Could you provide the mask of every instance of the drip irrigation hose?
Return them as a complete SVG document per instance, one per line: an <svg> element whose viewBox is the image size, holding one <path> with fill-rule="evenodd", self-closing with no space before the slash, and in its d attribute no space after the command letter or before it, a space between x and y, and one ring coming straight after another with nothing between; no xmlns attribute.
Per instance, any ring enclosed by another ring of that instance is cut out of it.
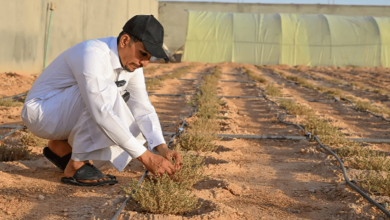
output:
<svg viewBox="0 0 390 220"><path fill-rule="evenodd" d="M0 128L14 128L13 130L4 135L0 135L0 140L3 140L4 139L18 130L23 129L21 128L25 128L25 126L15 126L15 127L11 125L12 126L6 127L8 126L3 126Z"/></svg>
<svg viewBox="0 0 390 220"><path fill-rule="evenodd" d="M23 93L21 94L20 94L12 96L1 98L0 100L13 99L19 98L20 97L28 95L26 94L28 93Z"/></svg>
<svg viewBox="0 0 390 220"><path fill-rule="evenodd" d="M313 135L312 134L308 132L304 134L309 138L313 138L320 146L320 147L324 149L336 158L338 161L344 177L345 181L348 185L362 196L369 202L375 206L379 209L385 214L389 217L390 217L390 213L385 207L381 205L370 197L370 196L363 192L362 190L349 180L342 160L331 150L322 144L318 137L319 136ZM287 109L283 107L285 111L285 113L279 117L278 116L278 120L282 123L288 124L290 125L294 125L300 129L301 131L305 132L305 131L302 126L299 125L294 123L283 121L283 118L289 113ZM264 91L261 87L259 87L262 93L264 98L279 107L281 107L279 104L269 99L266 95Z"/></svg>

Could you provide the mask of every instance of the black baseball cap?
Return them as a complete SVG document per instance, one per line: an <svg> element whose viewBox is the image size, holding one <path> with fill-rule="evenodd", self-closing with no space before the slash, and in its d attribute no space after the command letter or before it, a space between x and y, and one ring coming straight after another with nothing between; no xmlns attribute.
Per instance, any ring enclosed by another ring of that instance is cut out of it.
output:
<svg viewBox="0 0 390 220"><path fill-rule="evenodd" d="M164 31L163 27L156 18L152 15L136 15L126 22L126 23L123 27L123 31L134 36L138 38L142 41L145 46L146 50L153 56L157 58L163 58L168 63L169 59L163 48Z"/></svg>

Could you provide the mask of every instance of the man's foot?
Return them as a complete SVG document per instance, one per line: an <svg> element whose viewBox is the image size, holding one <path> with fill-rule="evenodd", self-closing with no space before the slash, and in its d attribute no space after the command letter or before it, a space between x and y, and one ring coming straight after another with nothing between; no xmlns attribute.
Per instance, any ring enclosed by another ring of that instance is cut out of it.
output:
<svg viewBox="0 0 390 220"><path fill-rule="evenodd" d="M87 161L75 161L72 159L70 159L70 160L64 171L64 174L66 178L69 178L74 177L76 172L80 169L86 164L89 162ZM76 181L84 183L96 183L110 180L112 176L108 176L102 178L93 180L81 179L76 179Z"/></svg>
<svg viewBox="0 0 390 220"><path fill-rule="evenodd" d="M55 154L60 157L62 157L72 152L72 148L69 144L67 140L52 140L48 141L48 148Z"/></svg>

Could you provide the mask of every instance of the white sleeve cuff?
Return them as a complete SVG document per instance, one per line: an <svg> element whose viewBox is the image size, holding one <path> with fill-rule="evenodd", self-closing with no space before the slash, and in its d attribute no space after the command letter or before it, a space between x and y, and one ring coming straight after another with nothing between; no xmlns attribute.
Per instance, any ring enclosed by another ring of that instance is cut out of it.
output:
<svg viewBox="0 0 390 220"><path fill-rule="evenodd" d="M137 158L143 154L147 149L135 138L133 137L121 146L133 159L136 158Z"/></svg>
<svg viewBox="0 0 390 220"><path fill-rule="evenodd" d="M149 134L147 138L148 144L148 149L152 152L155 147L161 144L166 144L165 140L161 131L156 131L152 133L154 134Z"/></svg>

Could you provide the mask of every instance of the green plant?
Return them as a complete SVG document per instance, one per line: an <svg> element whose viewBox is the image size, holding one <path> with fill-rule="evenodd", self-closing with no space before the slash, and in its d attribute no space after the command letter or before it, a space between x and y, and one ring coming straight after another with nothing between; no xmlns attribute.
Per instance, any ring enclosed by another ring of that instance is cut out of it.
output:
<svg viewBox="0 0 390 220"><path fill-rule="evenodd" d="M376 93L383 95L386 93L383 89L374 89L373 92Z"/></svg>
<svg viewBox="0 0 390 220"><path fill-rule="evenodd" d="M187 186L178 182L176 182L169 177L165 172L161 177L155 176L149 179L144 181L140 187L137 181L133 179L130 183L128 188L124 188L127 194L131 194L135 201L139 203L142 209L149 212L157 214L177 214L182 213L196 209L200 207L202 203L199 203L197 198L193 195L191 190L187 188Z"/></svg>
<svg viewBox="0 0 390 220"><path fill-rule="evenodd" d="M360 110L366 110L379 114L385 114L390 115L390 110L386 108L381 108L377 106L372 105L370 102L366 102L359 100L355 103L356 108Z"/></svg>
<svg viewBox="0 0 390 220"><path fill-rule="evenodd" d="M287 109L288 110L290 114L295 115L307 115L314 114L314 110L305 106L300 105L295 102L291 100L281 100L279 104L283 107Z"/></svg>
<svg viewBox="0 0 390 220"><path fill-rule="evenodd" d="M343 144L347 143L346 138L345 140L345 135L340 132L338 128L332 125L315 115L309 115L305 117L304 128L305 126L305 132L309 132L314 135L317 135L320 139L323 144L327 144L331 145L338 144Z"/></svg>
<svg viewBox="0 0 390 220"><path fill-rule="evenodd" d="M159 66L153 66L155 67L143 68L144 75L147 75L152 74L159 68L161 67Z"/></svg>
<svg viewBox="0 0 390 220"><path fill-rule="evenodd" d="M221 103L220 99L216 96L217 94L217 87L218 81L221 76L221 71L219 67L216 67L212 74L204 77L204 80L197 95L196 94L192 100L193 105L196 106L198 111L196 115L201 118L214 119L218 115L219 111L219 107Z"/></svg>
<svg viewBox="0 0 390 220"><path fill-rule="evenodd" d="M367 176L362 177L363 181L362 180L362 185L367 188L368 188L368 191L375 194L379 194L383 196L390 196L390 178L386 175L385 177L382 173L378 171L370 171Z"/></svg>
<svg viewBox="0 0 390 220"><path fill-rule="evenodd" d="M344 147L338 148L336 152L338 156L343 157L352 157L356 156L361 157L367 157L370 155L370 151L369 149L358 146L348 146Z"/></svg>
<svg viewBox="0 0 390 220"><path fill-rule="evenodd" d="M282 96L282 91L277 87L271 84L267 84L266 89L266 94L268 95L277 97Z"/></svg>
<svg viewBox="0 0 390 220"><path fill-rule="evenodd" d="M47 140L36 136L29 131L28 131L22 136L21 140L22 144L28 146L41 147L45 147L47 144Z"/></svg>
<svg viewBox="0 0 390 220"><path fill-rule="evenodd" d="M378 154L376 155L370 155L367 157L361 157L349 158L347 161L349 166L356 169L369 170L375 170L390 171L390 160L388 159L383 155Z"/></svg>
<svg viewBox="0 0 390 220"><path fill-rule="evenodd" d="M0 99L0 106L9 107L17 107L22 105L24 103L22 103L18 101L16 101L12 99Z"/></svg>
<svg viewBox="0 0 390 220"><path fill-rule="evenodd" d="M192 122L191 122L190 126L185 133L180 136L180 139L178 144L179 148L185 150L189 151L189 150L205 152L206 151L212 151L216 150L217 146L212 142L219 139L218 138L216 133L219 129L219 125L216 120L212 120L205 118L197 118Z"/></svg>
<svg viewBox="0 0 390 220"><path fill-rule="evenodd" d="M315 87L311 84L304 78L296 76L287 76L286 79L293 81L298 83L304 87L311 89L312 89Z"/></svg>
<svg viewBox="0 0 390 220"><path fill-rule="evenodd" d="M156 89L159 85L160 87L162 83L162 81L169 79L179 78L181 77L188 72L189 69L193 67L189 66L187 67L185 67L179 68L175 70L170 74L163 75L158 77L156 77L146 80L146 87L148 91Z"/></svg>
<svg viewBox="0 0 390 220"><path fill-rule="evenodd" d="M243 67L243 68L246 72L247 74L251 79L256 81L260 83L266 83L267 81L267 79L261 76L254 73L254 72L247 68Z"/></svg>
<svg viewBox="0 0 390 220"><path fill-rule="evenodd" d="M161 86L161 82L162 83L160 79L158 78L150 78L152 79L148 79L146 82L146 87L149 92L149 90L153 90L155 89L159 86Z"/></svg>
<svg viewBox="0 0 390 220"><path fill-rule="evenodd" d="M31 150L26 146L19 146L21 145L14 146L3 144L1 144L0 147L0 161L7 161L26 160L30 158L30 156Z"/></svg>
<svg viewBox="0 0 390 220"><path fill-rule="evenodd" d="M194 155L188 152L181 152L182 158L182 165L180 171L177 172L171 177L173 180L182 184L188 188L190 188L196 183L201 180L202 180L206 177L204 173L205 172L204 161L204 156ZM175 150L179 151L181 150L177 144Z"/></svg>

